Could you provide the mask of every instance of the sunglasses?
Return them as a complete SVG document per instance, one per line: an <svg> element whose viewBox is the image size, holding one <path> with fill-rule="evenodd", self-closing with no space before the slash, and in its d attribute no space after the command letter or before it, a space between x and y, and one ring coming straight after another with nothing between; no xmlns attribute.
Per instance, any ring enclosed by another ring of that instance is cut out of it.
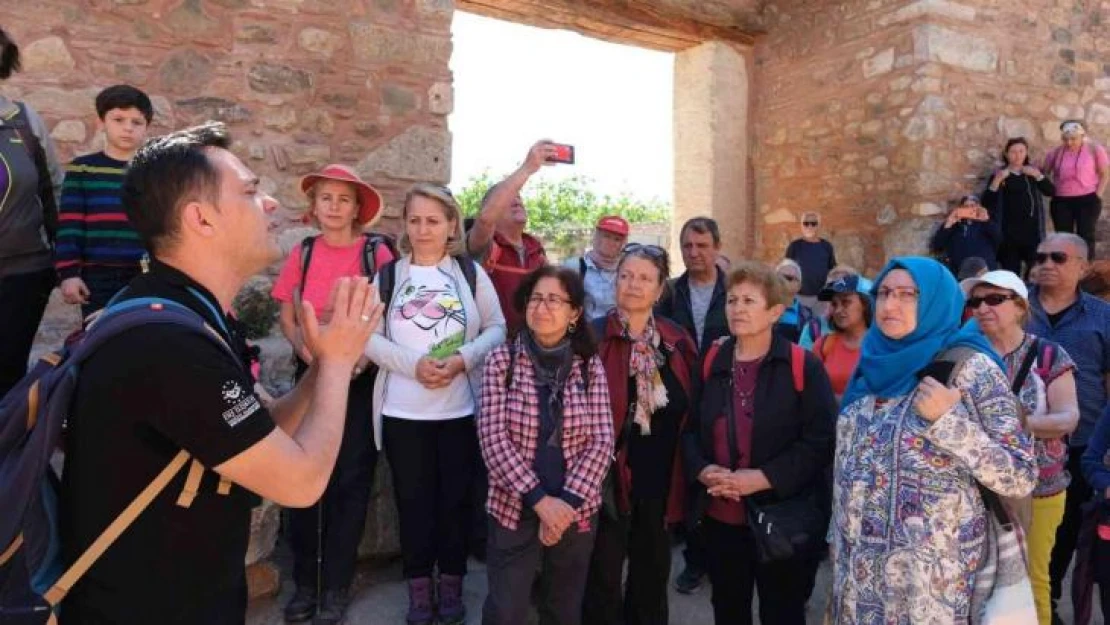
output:
<svg viewBox="0 0 1110 625"><path fill-rule="evenodd" d="M668 255L667 251L660 246L651 244L629 243L624 248L622 253L626 254L633 253L639 253L655 259L667 259Z"/></svg>
<svg viewBox="0 0 1110 625"><path fill-rule="evenodd" d="M979 308L981 304L985 302L989 307L996 307L1007 301L1018 299L1017 294L1007 294L993 293L983 296L973 297L966 299L966 306L971 309L975 309Z"/></svg>
<svg viewBox="0 0 1110 625"><path fill-rule="evenodd" d="M1064 252L1050 252L1046 253L1038 252L1035 256L1035 264L1040 265L1044 264L1050 259L1054 264L1059 265L1066 264L1069 258L1068 254Z"/></svg>
<svg viewBox="0 0 1110 625"><path fill-rule="evenodd" d="M804 221L802 226L811 227L817 227L820 223L816 221Z"/></svg>

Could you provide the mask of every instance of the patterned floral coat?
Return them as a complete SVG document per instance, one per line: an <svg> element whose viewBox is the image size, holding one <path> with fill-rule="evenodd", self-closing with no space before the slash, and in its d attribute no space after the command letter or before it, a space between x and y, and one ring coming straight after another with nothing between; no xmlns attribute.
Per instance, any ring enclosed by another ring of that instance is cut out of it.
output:
<svg viewBox="0 0 1110 625"><path fill-rule="evenodd" d="M1031 439L1021 429L1015 401L1002 370L983 354L972 355L957 374L956 383L963 392L962 400L932 424L919 417L912 407L913 393L876 404L875 396L866 396L842 408L837 427L833 518L830 533L834 575L831 622L849 625L950 625L969 622L975 578L987 549L987 516L975 481L1004 496L1027 496L1036 484L1038 472Z"/></svg>

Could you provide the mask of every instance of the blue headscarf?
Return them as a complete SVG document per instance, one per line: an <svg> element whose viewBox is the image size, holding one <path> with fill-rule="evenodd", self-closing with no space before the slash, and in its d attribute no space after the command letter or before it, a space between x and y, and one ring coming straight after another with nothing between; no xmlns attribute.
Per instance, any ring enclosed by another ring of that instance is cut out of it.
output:
<svg viewBox="0 0 1110 625"><path fill-rule="evenodd" d="M1003 363L973 319L960 328L960 322L965 302L963 293L949 270L935 260L922 257L903 257L890 260L875 281L872 295L878 306L877 289L888 273L896 269L903 269L911 275L920 294L917 306L917 325L913 332L897 341L884 335L876 322L871 325L862 342L860 360L842 399L843 407L864 396L873 395L883 398L899 397L910 392L918 383L916 374L931 362L940 351L957 346L969 347L990 357L1002 367Z"/></svg>

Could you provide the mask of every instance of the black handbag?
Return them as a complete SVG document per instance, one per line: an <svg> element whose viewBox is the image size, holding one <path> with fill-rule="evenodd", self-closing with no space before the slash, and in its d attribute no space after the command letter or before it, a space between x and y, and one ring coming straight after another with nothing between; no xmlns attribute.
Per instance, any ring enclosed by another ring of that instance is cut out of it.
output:
<svg viewBox="0 0 1110 625"><path fill-rule="evenodd" d="M746 496L744 504L761 563L766 563L786 560L815 551L821 544L827 531L828 520L815 503L812 496L800 496L795 498L773 503L761 504Z"/></svg>

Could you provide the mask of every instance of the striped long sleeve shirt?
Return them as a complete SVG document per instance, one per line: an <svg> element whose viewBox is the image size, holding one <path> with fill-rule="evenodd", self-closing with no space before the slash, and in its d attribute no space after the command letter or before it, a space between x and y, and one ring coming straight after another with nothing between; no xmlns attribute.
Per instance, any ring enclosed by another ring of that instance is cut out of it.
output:
<svg viewBox="0 0 1110 625"><path fill-rule="evenodd" d="M102 152L76 158L67 165L59 213L59 229L56 246L56 268L62 280L80 276L82 269L95 266L106 267L137 267L145 252L139 237L130 224L121 204L121 188L128 163L111 158Z"/></svg>

